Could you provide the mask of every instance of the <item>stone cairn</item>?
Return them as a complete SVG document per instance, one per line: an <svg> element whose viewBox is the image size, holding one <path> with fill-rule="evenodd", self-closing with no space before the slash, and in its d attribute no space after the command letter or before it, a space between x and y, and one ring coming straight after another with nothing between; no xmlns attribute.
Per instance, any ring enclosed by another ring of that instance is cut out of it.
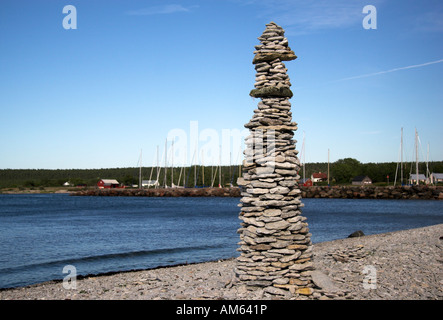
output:
<svg viewBox="0 0 443 320"><path fill-rule="evenodd" d="M300 164L295 147L296 141L292 139L297 126L292 120L291 105L289 101L293 94L290 89L291 84L283 61L295 60L296 56L288 45L288 41L284 36L284 30L272 21L259 38L261 44L255 47L253 63L257 72L256 77L255 89L250 92L250 96L261 99L250 122L245 125L251 133L245 140L246 145L243 175L238 182L241 188L240 212L241 228L237 231L240 235L239 250L241 254L237 259L235 273L238 285L244 285L249 290L261 288L267 293L279 295L308 296L312 295L314 286L310 276L313 269L311 239L306 218L301 215L301 192L298 186Z"/></svg>

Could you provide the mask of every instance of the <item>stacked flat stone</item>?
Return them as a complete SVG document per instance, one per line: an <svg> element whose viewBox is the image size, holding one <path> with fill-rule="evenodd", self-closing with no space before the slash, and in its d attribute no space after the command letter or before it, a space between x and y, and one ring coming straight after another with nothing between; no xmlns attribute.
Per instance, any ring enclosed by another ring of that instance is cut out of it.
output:
<svg viewBox="0 0 443 320"><path fill-rule="evenodd" d="M310 273L313 269L311 236L306 219L301 214L301 192L298 185L300 164L295 147L294 132L298 125L292 121L291 106L289 100L292 96L287 70L283 62L296 59L294 52L290 49L282 27L270 22L259 39L261 44L257 46L253 63L257 72L255 87L249 94L253 97L261 99L250 122L245 125L251 133L245 140L246 145L243 175L238 182L242 190L240 219L242 220L241 227L238 231L240 235L239 249L241 253L237 260L235 272L239 284L245 284L248 289L260 287L272 294L310 295L314 292Z"/></svg>

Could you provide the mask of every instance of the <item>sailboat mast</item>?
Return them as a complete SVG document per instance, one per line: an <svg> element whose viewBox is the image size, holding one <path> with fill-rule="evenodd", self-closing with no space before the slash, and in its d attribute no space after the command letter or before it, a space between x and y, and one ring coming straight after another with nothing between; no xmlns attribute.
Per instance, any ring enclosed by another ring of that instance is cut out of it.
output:
<svg viewBox="0 0 443 320"><path fill-rule="evenodd" d="M330 183L329 178L329 174L330 170L329 169L330 155L330 150L328 147L328 187Z"/></svg>
<svg viewBox="0 0 443 320"><path fill-rule="evenodd" d="M142 148L141 150L140 157L140 161L139 176L139 189L142 189L143 188L142 183L142 176L141 172L142 168Z"/></svg>
<svg viewBox="0 0 443 320"><path fill-rule="evenodd" d="M427 181L430 181L431 176L430 178L429 163L429 143L428 141L427 148L427 152L426 167L426 171Z"/></svg>
<svg viewBox="0 0 443 320"><path fill-rule="evenodd" d="M155 187L156 189L159 184L159 147L157 144L157 158L156 179Z"/></svg>
<svg viewBox="0 0 443 320"><path fill-rule="evenodd" d="M216 177L218 168L218 167L217 165L214 173L214 175L210 178L212 178L211 187L212 188L215 182Z"/></svg>
<svg viewBox="0 0 443 320"><path fill-rule="evenodd" d="M167 140L166 138L165 145L165 159L164 172L165 170L164 177L164 185L166 189L167 185Z"/></svg>
<svg viewBox="0 0 443 320"><path fill-rule="evenodd" d="M171 161L171 187L174 187L173 180L174 182L174 168L173 163L174 147L173 149L174 145L174 140L172 140L172 144Z"/></svg>
<svg viewBox="0 0 443 320"><path fill-rule="evenodd" d="M419 177L418 160L418 136L417 129L415 129L415 133L416 147L416 185L419 185Z"/></svg>
<svg viewBox="0 0 443 320"><path fill-rule="evenodd" d="M303 132L303 142L302 146L303 160L303 183L305 183L306 182L305 177L305 132Z"/></svg>
<svg viewBox="0 0 443 320"><path fill-rule="evenodd" d="M400 147L401 151L400 151L401 153L401 176L400 185L403 185L403 128L401 128L401 149Z"/></svg>
<svg viewBox="0 0 443 320"><path fill-rule="evenodd" d="M204 159L203 150L201 150L201 159L202 165L201 163L202 173L202 187L206 186L205 185L204 169Z"/></svg>
<svg viewBox="0 0 443 320"><path fill-rule="evenodd" d="M149 188L152 181L152 177L154 166L152 166L151 169L149 179L148 189Z"/></svg>
<svg viewBox="0 0 443 320"><path fill-rule="evenodd" d="M222 169L221 168L221 146L220 144L219 160L219 179L220 189L223 185L221 179L222 175L221 174Z"/></svg>
<svg viewBox="0 0 443 320"><path fill-rule="evenodd" d="M231 174L232 168L231 169L232 164L231 160L232 154L232 153L230 150L229 157L229 173L230 185L232 188L232 172Z"/></svg>
<svg viewBox="0 0 443 320"><path fill-rule="evenodd" d="M180 187L180 183L183 169L183 167L181 167L179 175L178 183L177 186Z"/></svg>

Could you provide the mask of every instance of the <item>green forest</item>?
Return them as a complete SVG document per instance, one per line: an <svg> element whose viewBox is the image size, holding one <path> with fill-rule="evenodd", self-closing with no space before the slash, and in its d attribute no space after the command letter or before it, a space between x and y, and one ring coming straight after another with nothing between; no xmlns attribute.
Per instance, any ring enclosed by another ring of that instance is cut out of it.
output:
<svg viewBox="0 0 443 320"><path fill-rule="evenodd" d="M95 186L100 179L115 179L127 186L139 184L140 168L130 167L126 168L80 169L0 169L0 188L62 187L64 183L69 182L71 186ZM171 186L172 178L174 184L187 187L218 186L221 178L221 186L235 185L241 168L234 166L222 166L221 168L208 166L199 166L167 168L166 173L164 168L143 167L141 171L143 180L156 180L157 175L160 186L166 185ZM364 175L370 177L375 184L387 184L389 175L389 184L393 184L397 171L397 182L400 182L400 167L396 162L384 163L362 163L352 158L345 158L329 164L330 184L350 184L355 176ZM328 163L306 163L305 168L300 170L299 175L308 178L315 172L328 173ZM419 173L424 174L428 172L443 173L443 161L419 164ZM415 173L415 163L403 163L403 175L405 183L410 173Z"/></svg>

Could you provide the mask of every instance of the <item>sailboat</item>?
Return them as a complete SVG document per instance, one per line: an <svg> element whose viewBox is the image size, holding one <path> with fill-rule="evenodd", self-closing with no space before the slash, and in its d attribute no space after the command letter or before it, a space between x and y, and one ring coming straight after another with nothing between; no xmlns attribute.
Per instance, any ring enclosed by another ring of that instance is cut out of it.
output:
<svg viewBox="0 0 443 320"><path fill-rule="evenodd" d="M411 165L409 177L409 181L408 181L410 185L414 184L419 185L420 181L427 183L429 182L429 178L425 176L425 174L419 174L419 147L420 141L417 129L415 127L415 143L414 147L415 151L415 174L412 173L412 161ZM403 185L403 128L401 128L401 135L400 154L399 159L400 157L400 184ZM399 164L397 162L396 175L395 173L394 187L396 184L398 169ZM427 168L426 173L428 176L429 171L427 163Z"/></svg>
<svg viewBox="0 0 443 320"><path fill-rule="evenodd" d="M300 154L299 156L301 161L302 173L303 177L301 181L299 182L304 186L312 186L312 182L311 179L307 178L306 177L306 169L305 171L306 166L306 162L305 157L306 153L305 148L305 132L303 132L303 141ZM328 180L329 178L329 148L328 150ZM329 186L329 181L328 184Z"/></svg>
<svg viewBox="0 0 443 320"><path fill-rule="evenodd" d="M403 185L403 128L401 128L401 135L400 152L400 157L399 155L400 161L400 167L401 171L400 178L400 185ZM399 163L397 162L396 172L395 174L394 183L394 187L396 184L397 180L397 176Z"/></svg>
<svg viewBox="0 0 443 320"><path fill-rule="evenodd" d="M419 174L419 166L418 168L419 160L419 144L420 142L418 134L417 129L415 129L415 155L416 160L415 167L416 171L415 175L411 173L410 172L410 184L413 184L414 180L417 186L421 180L427 183L428 180L424 174ZM411 168L411 172L412 172L412 166Z"/></svg>

